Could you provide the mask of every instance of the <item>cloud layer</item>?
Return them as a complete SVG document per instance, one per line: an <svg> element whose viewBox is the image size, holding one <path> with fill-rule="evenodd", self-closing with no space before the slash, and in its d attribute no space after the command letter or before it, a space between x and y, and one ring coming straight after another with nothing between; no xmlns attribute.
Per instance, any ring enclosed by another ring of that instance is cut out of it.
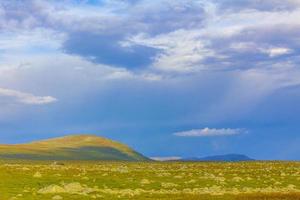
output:
<svg viewBox="0 0 300 200"><path fill-rule="evenodd" d="M53 103L58 100L57 99L51 96L36 96L32 94L9 89L0 88L0 96L12 98L10 101L10 103L18 103L34 105L41 105L46 104Z"/></svg>
<svg viewBox="0 0 300 200"><path fill-rule="evenodd" d="M210 128L206 128L202 129L195 129L187 131L183 131L174 133L175 136L186 137L204 137L221 136L227 136L238 135L244 133L245 131L241 129L236 129L224 128L220 129Z"/></svg>

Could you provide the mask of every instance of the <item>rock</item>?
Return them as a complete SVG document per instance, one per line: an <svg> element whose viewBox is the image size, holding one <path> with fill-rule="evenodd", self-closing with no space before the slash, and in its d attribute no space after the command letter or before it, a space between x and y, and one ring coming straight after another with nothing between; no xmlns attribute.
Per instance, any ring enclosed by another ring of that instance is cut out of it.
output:
<svg viewBox="0 0 300 200"><path fill-rule="evenodd" d="M98 191L98 189L94 188L90 188L85 185L81 185L80 183L76 182L71 182L73 183L63 184L61 185L63 186L55 185L50 185L39 190L38 189L38 193L43 194L52 194L61 193L78 194L85 195L92 192Z"/></svg>
<svg viewBox="0 0 300 200"><path fill-rule="evenodd" d="M142 179L141 182L142 186L143 185L152 183L147 179Z"/></svg>
<svg viewBox="0 0 300 200"><path fill-rule="evenodd" d="M84 191L85 189L81 184L77 182L72 182L74 183L69 183L64 185L65 192L70 193L80 193Z"/></svg>
<svg viewBox="0 0 300 200"><path fill-rule="evenodd" d="M60 200L64 198L58 195L55 196L54 197L53 195L52 200Z"/></svg>
<svg viewBox="0 0 300 200"><path fill-rule="evenodd" d="M65 191L66 190L62 187L57 185L51 184L53 185L50 185L39 190L38 189L38 193L42 194L57 193L64 193Z"/></svg>
<svg viewBox="0 0 300 200"><path fill-rule="evenodd" d="M39 172L37 172L32 176L35 178L41 178L42 176L43 175Z"/></svg>

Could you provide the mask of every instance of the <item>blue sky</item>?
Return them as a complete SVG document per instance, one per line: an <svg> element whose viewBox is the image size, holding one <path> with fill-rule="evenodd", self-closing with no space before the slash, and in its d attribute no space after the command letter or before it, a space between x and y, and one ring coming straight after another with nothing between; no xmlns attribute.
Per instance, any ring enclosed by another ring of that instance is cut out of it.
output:
<svg viewBox="0 0 300 200"><path fill-rule="evenodd" d="M300 0L243 0L159 0L79 0L47 1L35 0L15 1L0 1L0 143L16 143L77 133L90 133L115 139L127 144L144 154L153 157L181 156L188 157L232 153L241 153L259 159L300 159L300 55Z"/></svg>

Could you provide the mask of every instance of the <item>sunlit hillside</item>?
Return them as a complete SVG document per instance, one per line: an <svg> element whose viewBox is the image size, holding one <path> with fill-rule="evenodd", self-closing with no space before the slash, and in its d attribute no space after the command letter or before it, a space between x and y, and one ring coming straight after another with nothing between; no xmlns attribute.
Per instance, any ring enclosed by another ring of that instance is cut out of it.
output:
<svg viewBox="0 0 300 200"><path fill-rule="evenodd" d="M123 144L104 138L92 135L72 135L63 137L39 141L34 142L25 144L7 145L0 145L0 158L5 159L19 159L42 160L117 160L130 161L147 160L147 158L136 152L127 146Z"/></svg>

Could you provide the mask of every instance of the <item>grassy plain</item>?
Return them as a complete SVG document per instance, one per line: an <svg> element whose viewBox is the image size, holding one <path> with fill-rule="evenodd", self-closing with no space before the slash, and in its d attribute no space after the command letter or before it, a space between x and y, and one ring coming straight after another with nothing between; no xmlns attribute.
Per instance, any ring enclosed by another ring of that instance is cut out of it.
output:
<svg viewBox="0 0 300 200"><path fill-rule="evenodd" d="M4 160L0 162L0 200L22 199L29 200L46 200L50 199L57 200L61 199L72 200L103 199L132 199L136 200L143 199L181 199L194 200L198 199L209 200L225 200L236 199L240 200L251 199L258 199L262 200L277 199L295 200L300 199L300 162L251 162L229 163L214 163L170 162L76 162L74 161L54 163L49 161L12 161Z"/></svg>

